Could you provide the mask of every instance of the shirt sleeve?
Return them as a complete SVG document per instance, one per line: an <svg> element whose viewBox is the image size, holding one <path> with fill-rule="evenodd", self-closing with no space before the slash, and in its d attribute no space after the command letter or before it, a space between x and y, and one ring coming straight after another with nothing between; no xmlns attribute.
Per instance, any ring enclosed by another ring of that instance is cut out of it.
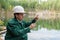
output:
<svg viewBox="0 0 60 40"><path fill-rule="evenodd" d="M30 26L31 24L36 22L36 20L34 18L32 21L28 22L25 23L26 27Z"/></svg>
<svg viewBox="0 0 60 40"><path fill-rule="evenodd" d="M9 23L7 26L7 30L8 30L15 36L22 36L27 33L30 32L30 28L29 27L22 29L18 28L18 26L14 24Z"/></svg>

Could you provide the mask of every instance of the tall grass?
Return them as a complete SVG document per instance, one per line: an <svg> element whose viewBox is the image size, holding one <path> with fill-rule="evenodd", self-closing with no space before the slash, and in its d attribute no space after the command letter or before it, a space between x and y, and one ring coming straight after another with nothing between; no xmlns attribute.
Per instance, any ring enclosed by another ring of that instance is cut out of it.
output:
<svg viewBox="0 0 60 40"><path fill-rule="evenodd" d="M41 28L42 27L50 29L55 29L59 30L60 28L60 19L49 19L47 20L41 19L36 23L38 27L39 24Z"/></svg>

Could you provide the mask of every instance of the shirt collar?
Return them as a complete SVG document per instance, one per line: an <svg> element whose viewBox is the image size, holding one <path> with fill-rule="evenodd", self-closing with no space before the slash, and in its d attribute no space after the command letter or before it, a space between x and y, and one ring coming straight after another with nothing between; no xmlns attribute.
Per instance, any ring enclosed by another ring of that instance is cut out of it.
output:
<svg viewBox="0 0 60 40"><path fill-rule="evenodd" d="M18 20L19 23L22 23L22 21Z"/></svg>

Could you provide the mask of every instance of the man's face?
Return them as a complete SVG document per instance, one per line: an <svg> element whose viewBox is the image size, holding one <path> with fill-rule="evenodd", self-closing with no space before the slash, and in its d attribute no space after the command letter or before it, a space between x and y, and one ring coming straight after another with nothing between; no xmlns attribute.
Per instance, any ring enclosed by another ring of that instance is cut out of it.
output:
<svg viewBox="0 0 60 40"><path fill-rule="evenodd" d="M17 15L16 13L16 17L18 20L22 20L23 19L23 15L25 14L21 13L18 13Z"/></svg>

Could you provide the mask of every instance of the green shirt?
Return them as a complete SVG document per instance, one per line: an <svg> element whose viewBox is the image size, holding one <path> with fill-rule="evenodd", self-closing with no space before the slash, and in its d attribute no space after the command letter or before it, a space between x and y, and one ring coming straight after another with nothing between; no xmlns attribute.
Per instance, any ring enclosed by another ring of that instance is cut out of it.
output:
<svg viewBox="0 0 60 40"><path fill-rule="evenodd" d="M36 22L36 20L35 19L30 22L26 22L24 21L20 22L16 19L14 18L10 20L9 19L6 29L7 27L7 31L5 36L5 40L27 40L27 33L31 32L30 31L30 28L29 27L31 24Z"/></svg>

